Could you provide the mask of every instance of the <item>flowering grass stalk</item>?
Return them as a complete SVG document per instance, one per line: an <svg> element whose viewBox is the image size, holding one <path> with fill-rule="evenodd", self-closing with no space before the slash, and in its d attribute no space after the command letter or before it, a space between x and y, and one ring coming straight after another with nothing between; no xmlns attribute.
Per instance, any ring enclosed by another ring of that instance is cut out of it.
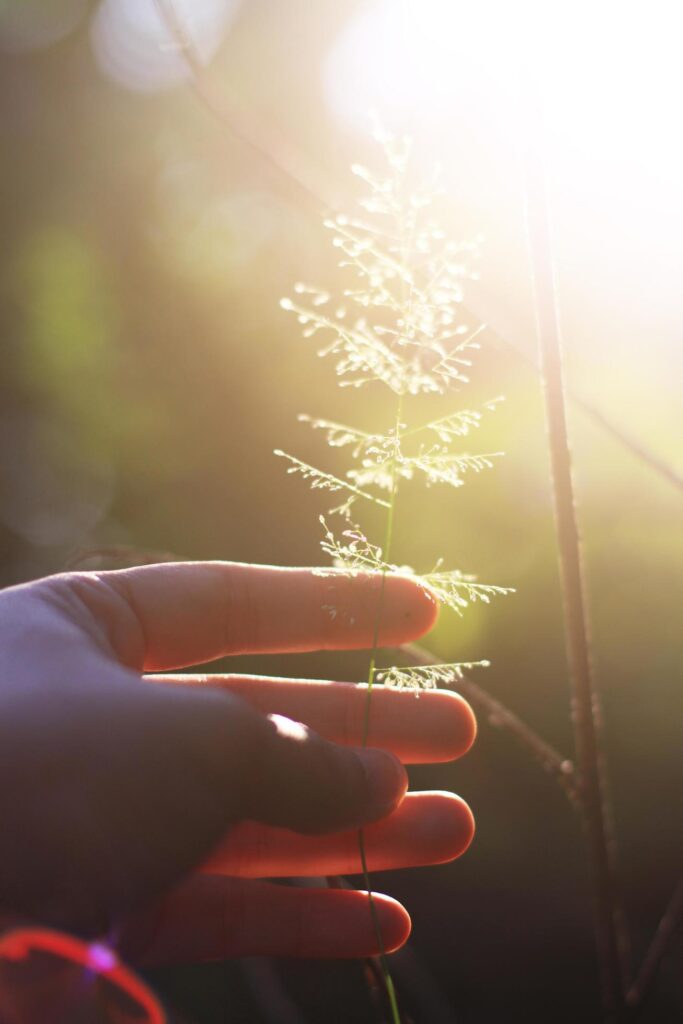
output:
<svg viewBox="0 0 683 1024"><path fill-rule="evenodd" d="M384 432L370 432L356 427L303 414L300 419L324 434L329 446L345 450L353 463L343 476L334 475L277 449L276 454L289 462L287 473L303 476L313 488L334 493L336 503L321 520L323 531L322 548L336 567L352 573L372 571L382 576L367 677L367 689L361 743L367 743L374 684L420 689L454 682L465 670L489 664L478 662L378 667L378 644L386 575L391 572L409 573L429 587L439 601L460 615L469 605L511 592L508 588L482 583L459 570L443 570L440 560L432 571L418 575L409 567L392 563L396 506L400 484L415 479L460 488L468 475L491 468L502 452L468 453L454 448L477 429L484 415L495 410L498 399L413 426L405 421L412 396L448 394L469 383L467 373L483 327L466 324L460 310L475 244L450 242L429 213L435 195L433 183L408 188L410 143L377 130L389 168L385 176L376 176L357 164L352 170L365 184L369 193L360 203L363 213L353 217L339 215L325 222L352 282L339 301L315 286L296 284L293 298L282 299L282 308L296 315L306 337L324 339L319 355L333 357L339 386L358 388L380 384L395 395L393 422ZM400 1016L371 887L362 829L358 837L359 854L392 1020L400 1024ZM356 506L373 505L384 511L382 546L371 541L355 519ZM342 525L335 531L327 517L334 515Z"/></svg>

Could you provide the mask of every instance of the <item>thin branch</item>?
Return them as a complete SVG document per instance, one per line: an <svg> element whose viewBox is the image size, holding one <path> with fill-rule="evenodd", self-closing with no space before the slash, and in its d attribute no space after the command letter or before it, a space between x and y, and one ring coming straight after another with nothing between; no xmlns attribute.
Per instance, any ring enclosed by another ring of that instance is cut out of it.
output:
<svg viewBox="0 0 683 1024"><path fill-rule="evenodd" d="M657 930L634 981L627 994L625 1020L630 1022L635 1020L642 1009L646 999L650 992L660 966L670 947L671 942L676 932L683 923L683 877L678 882L670 900L660 920Z"/></svg>
<svg viewBox="0 0 683 1024"><path fill-rule="evenodd" d="M573 763L558 752L512 711L467 677L463 676L458 681L458 689L474 706L485 714L490 725L510 732L521 746L525 748L541 766L545 772L553 776L562 788L574 808L580 807L580 795ZM402 645L401 650L415 659L418 664L434 665L440 662L429 651L417 644Z"/></svg>
<svg viewBox="0 0 683 1024"><path fill-rule="evenodd" d="M679 491L683 492L683 475L659 455L653 452L637 438L627 433L622 427L617 425L575 389L565 383L565 394L571 399L572 403L580 409L622 447L627 450L638 460ZM540 361L522 350L489 326L488 331L489 336L502 347L514 353L518 359L537 374L541 376L541 366Z"/></svg>
<svg viewBox="0 0 683 1024"><path fill-rule="evenodd" d="M638 459L683 493L683 476L672 466L660 457L649 450L641 441L626 434L621 427L618 427L610 420L596 407L574 394L573 401L606 432Z"/></svg>
<svg viewBox="0 0 683 1024"><path fill-rule="evenodd" d="M622 1011L627 983L628 940L617 879L616 850L612 811L607 782L600 702L593 676L580 537L577 520L566 415L559 319L556 297L544 166L540 143L541 130L534 113L537 99L530 89L526 97L530 124L523 139L527 223L549 447L564 614L565 638L573 696L572 715L586 837L592 870L596 939L604 1007L609 1018Z"/></svg>
<svg viewBox="0 0 683 1024"><path fill-rule="evenodd" d="M200 56L172 0L154 0L160 18L174 42L191 75L191 87L204 108L219 124L260 156L263 161L282 178L295 185L297 189L317 211L321 203L333 209L338 204L328 192L326 185L301 153L270 124L255 116L253 111L247 111L239 100L229 96L223 86L219 92L210 82Z"/></svg>
<svg viewBox="0 0 683 1024"><path fill-rule="evenodd" d="M334 491L343 490L357 497L361 497L389 510L390 503L373 495L334 475L323 471L279 449L275 449L273 454L289 461L290 465L287 471L289 474L298 473L305 479L314 481L310 486L314 489L328 489Z"/></svg>

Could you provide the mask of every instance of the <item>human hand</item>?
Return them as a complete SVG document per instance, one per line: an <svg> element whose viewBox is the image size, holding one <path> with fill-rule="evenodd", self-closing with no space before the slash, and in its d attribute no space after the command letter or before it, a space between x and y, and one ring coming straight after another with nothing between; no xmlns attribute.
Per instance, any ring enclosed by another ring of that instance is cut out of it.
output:
<svg viewBox="0 0 683 1024"><path fill-rule="evenodd" d="M115 928L124 954L146 964L248 955L361 956L378 952L364 893L342 890L293 889L255 880L260 877L358 872L357 828L365 825L369 870L441 862L459 855L471 840L473 825L468 807L452 794L418 793L405 796L407 780L400 762L451 760L465 751L474 737L474 720L468 705L454 694L434 690L420 696L374 687L368 750L359 749L366 688L347 684L221 676L154 675L232 654L372 647L381 577L216 563L177 563L113 572L63 574L0 593L0 820L4 825L0 861L0 905L8 915L89 935L105 935ZM432 625L437 611L431 596L406 577L385 578L379 644L394 646L417 638ZM409 935L409 916L397 902L378 895L376 903L386 950L399 947Z"/></svg>

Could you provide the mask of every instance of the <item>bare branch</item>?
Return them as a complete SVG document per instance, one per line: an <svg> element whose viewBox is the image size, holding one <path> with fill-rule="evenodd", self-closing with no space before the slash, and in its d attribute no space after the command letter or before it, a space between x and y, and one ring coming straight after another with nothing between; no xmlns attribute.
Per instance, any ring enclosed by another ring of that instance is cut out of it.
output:
<svg viewBox="0 0 683 1024"><path fill-rule="evenodd" d="M662 961L669 950L672 939L683 922L683 877L678 882L670 900L660 920L657 930L634 981L627 994L625 1019L630 1022L635 1020L639 1014L651 989Z"/></svg>
<svg viewBox="0 0 683 1024"><path fill-rule="evenodd" d="M556 779L575 809L580 806L580 794L573 763L562 755L542 738L513 712L466 676L462 676L458 682L458 688L477 709L481 709L490 725L510 732L520 744L529 752L545 771ZM429 651L417 644L402 645L401 650L415 659L418 664L438 664L438 660Z"/></svg>
<svg viewBox="0 0 683 1024"><path fill-rule="evenodd" d="M275 127L249 110L235 97L229 96L224 85L219 91L212 86L196 48L172 0L154 0L159 15L190 71L192 89L204 108L218 123L256 153L279 177L294 185L299 193L305 197L308 204L318 210L321 202L329 208L336 208L336 198L330 195L326 184L315 171L309 161L277 131Z"/></svg>

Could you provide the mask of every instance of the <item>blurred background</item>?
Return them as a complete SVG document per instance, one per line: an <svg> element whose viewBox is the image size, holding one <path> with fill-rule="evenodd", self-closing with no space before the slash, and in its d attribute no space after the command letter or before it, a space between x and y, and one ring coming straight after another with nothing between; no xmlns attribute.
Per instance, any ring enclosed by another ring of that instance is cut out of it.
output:
<svg viewBox="0 0 683 1024"><path fill-rule="evenodd" d="M568 689L542 398L535 363L535 334L518 143L525 124L515 85L523 68L543 108L579 510L584 539L596 672L603 696L622 875L636 961L647 947L681 866L681 463L683 155L679 124L682 77L671 4L497 3L492 0L174 0L1 0L0 5L1 215L0 584L9 585L61 570L86 550L107 549L99 565L172 557L308 565L320 563L318 513L328 505L271 455L275 446L342 473L345 460L295 419L301 411L375 428L386 421L390 404L377 392L344 391L278 302L298 280L342 288L322 217L333 208L352 211L360 189L348 166L381 163L367 112L373 107L392 130L411 133L420 166L440 164L444 226L458 239L483 235L479 273L465 298L474 323L489 324L467 394L454 395L442 412L504 394L506 400L464 449L507 452L494 468L457 490L404 488L397 515L396 559L428 570L436 558L518 593L459 618L445 613L427 645L445 660L492 660L478 681L571 757ZM578 825L561 791L511 738L482 719L479 743L462 763L412 772L416 788L453 788L473 804L478 836L462 862L377 878L377 886L406 902L415 923L409 951L396 958L398 983L415 1024L600 1020L587 871ZM247 962L155 974L157 989L192 1022L378 1022L359 964ZM241 660L236 667L285 675L362 679L364 658L325 655ZM680 935L664 964L642 1021L683 1020Z"/></svg>

